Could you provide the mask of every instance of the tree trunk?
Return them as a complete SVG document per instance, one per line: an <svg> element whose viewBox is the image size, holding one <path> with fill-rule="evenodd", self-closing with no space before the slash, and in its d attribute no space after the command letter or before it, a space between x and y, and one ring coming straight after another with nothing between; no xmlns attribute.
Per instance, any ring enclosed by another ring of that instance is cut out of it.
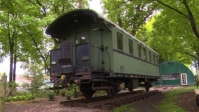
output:
<svg viewBox="0 0 199 112"><path fill-rule="evenodd" d="M11 43L10 48L10 65L9 78L9 82L13 81L13 47Z"/></svg>
<svg viewBox="0 0 199 112"><path fill-rule="evenodd" d="M9 78L9 82L13 81L12 80L12 70L13 56L13 44L11 35L10 30L10 25L8 22L7 26L8 32L8 41L9 45L10 57L10 65ZM8 16L10 16L10 12L9 11L7 16L9 17L7 18L9 22L10 21L10 17Z"/></svg>
<svg viewBox="0 0 199 112"><path fill-rule="evenodd" d="M121 28L123 27L122 21L120 17L118 19L118 23Z"/></svg>
<svg viewBox="0 0 199 112"><path fill-rule="evenodd" d="M17 63L17 57L16 54L14 54L14 62L13 63L14 65L13 65L13 81L15 82L16 79L16 63ZM15 52L16 53L16 52Z"/></svg>
<svg viewBox="0 0 199 112"><path fill-rule="evenodd" d="M82 6L82 0L78 0L79 4L79 7L81 10Z"/></svg>

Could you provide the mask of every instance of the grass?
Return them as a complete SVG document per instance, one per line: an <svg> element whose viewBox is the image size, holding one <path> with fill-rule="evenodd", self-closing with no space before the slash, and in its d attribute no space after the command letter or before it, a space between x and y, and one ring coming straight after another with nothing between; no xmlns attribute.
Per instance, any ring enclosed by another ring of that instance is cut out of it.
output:
<svg viewBox="0 0 199 112"><path fill-rule="evenodd" d="M180 94L186 92L193 92L193 91L195 87L196 86L191 86L187 87L181 87L177 89L168 91L162 94L165 94L165 98L162 100L160 105L159 106L155 106L158 111L165 112L187 112L187 111L180 107L176 104L176 100L178 99L179 95Z"/></svg>
<svg viewBox="0 0 199 112"><path fill-rule="evenodd" d="M164 93L161 93L165 95L165 98L162 100L160 105L156 105L154 106L156 109L156 111L161 112L187 112L187 111L180 107L176 104L176 100L178 99L179 95L180 94L186 92L193 92L193 90L197 87L193 86L190 86L186 87L182 87L168 91ZM114 109L112 112L136 112L134 108L133 108L131 104L127 104L129 105L124 105Z"/></svg>
<svg viewBox="0 0 199 112"><path fill-rule="evenodd" d="M136 112L134 108L129 104L125 105L118 107L113 110L113 112Z"/></svg>

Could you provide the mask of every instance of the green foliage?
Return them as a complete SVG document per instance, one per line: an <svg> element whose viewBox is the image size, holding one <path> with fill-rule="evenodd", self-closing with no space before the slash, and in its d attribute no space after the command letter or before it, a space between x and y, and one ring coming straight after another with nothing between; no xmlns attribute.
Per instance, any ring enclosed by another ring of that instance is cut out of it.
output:
<svg viewBox="0 0 199 112"><path fill-rule="evenodd" d="M98 90L100 91L96 91L94 95L95 97L99 96L103 96L107 95L107 94L106 90Z"/></svg>
<svg viewBox="0 0 199 112"><path fill-rule="evenodd" d="M199 22L197 18L199 18L197 11L199 11L199 7L198 9L197 5L199 2L193 1L185 1L188 2L187 7L191 9L189 10L192 14L195 19L194 23L190 25L190 15L187 14L187 9L182 1L178 1L174 2L171 0L162 0L160 1L163 3L157 2L161 8L161 12L154 17L155 21L153 21L153 29L150 35L150 39L148 42L149 45L157 51L160 55L160 62L171 60L175 60L186 64L191 64L192 59L193 60L198 60L199 54L199 42L194 32L198 32L198 29L195 31L192 30L194 24L197 25ZM167 6L163 5L162 4L162 3L168 5ZM172 7L174 9L172 9L168 7Z"/></svg>
<svg viewBox="0 0 199 112"><path fill-rule="evenodd" d="M186 34L187 36L184 36L183 32L186 32L181 28L184 27L189 23L181 23L177 22L179 21L176 17L176 20L170 21L169 20L169 18L167 18L169 22L167 22L167 24L163 24L163 21L165 21L158 16L157 17L157 18L153 25L153 31L151 32L149 41L147 43L155 50L160 54L160 62L175 60L181 62L185 64L191 64L191 60L196 59L197 56L194 53L195 49L192 48L193 42L195 46L198 43L195 38L191 38L190 39L191 35L188 36L188 31L191 33L192 32L188 30L185 31L187 32ZM162 15L161 13L160 17ZM181 19L180 21L182 22ZM177 29L176 27L177 25ZM160 25L161 24L163 25Z"/></svg>
<svg viewBox="0 0 199 112"><path fill-rule="evenodd" d="M49 100L53 100L56 95L54 92L50 91L49 91L47 95L48 95Z"/></svg>
<svg viewBox="0 0 199 112"><path fill-rule="evenodd" d="M132 107L129 103L128 105L124 105L117 108L112 111L114 112L136 112L134 108L132 108Z"/></svg>
<svg viewBox="0 0 199 112"><path fill-rule="evenodd" d="M70 84L72 85L68 85L70 86L68 87L66 92L65 95L73 97L77 97L77 93L78 91L76 90L79 90L79 86L78 86L75 84Z"/></svg>
<svg viewBox="0 0 199 112"><path fill-rule="evenodd" d="M67 90L63 89L60 91L60 95L63 97L65 97L66 91Z"/></svg>
<svg viewBox="0 0 199 112"><path fill-rule="evenodd" d="M77 98L78 96L78 92L76 91L80 89L79 88L76 84L73 84L69 85L69 86L66 91L66 89L63 89L61 92L62 97L63 95L68 99L71 99L71 97ZM65 93L66 94L64 94L64 93Z"/></svg>
<svg viewBox="0 0 199 112"><path fill-rule="evenodd" d="M43 83L43 75L36 75L32 77L29 77L31 79L31 84L29 85L28 91L30 91L32 94L38 94L40 90L40 87L43 86L45 84ZM28 76L27 76L28 77Z"/></svg>
<svg viewBox="0 0 199 112"><path fill-rule="evenodd" d="M40 88L45 85L44 80L44 76L42 72L42 69L38 67L35 63L34 65L32 64L28 64L30 65L26 65L26 68L29 72L24 76L32 83L30 84L24 83L23 86L28 88L28 92L29 91L33 94L37 94L35 95L39 94Z"/></svg>
<svg viewBox="0 0 199 112"><path fill-rule="evenodd" d="M66 99L70 100L68 99L72 99L70 98L74 95L73 91L68 91L65 93Z"/></svg>
<svg viewBox="0 0 199 112"><path fill-rule="evenodd" d="M36 95L36 97L41 98L47 97L49 92L49 90L40 90Z"/></svg>
<svg viewBox="0 0 199 112"><path fill-rule="evenodd" d="M16 89L17 86L18 88L18 84L16 82L12 81L10 82L8 82L8 86L12 86L11 87Z"/></svg>
<svg viewBox="0 0 199 112"><path fill-rule="evenodd" d="M14 61L15 57L17 62L20 61L27 63L33 63L39 65L43 70L47 70L49 63L49 55L48 51L54 47L56 43L56 41L44 34L46 28L54 19L63 14L74 9L79 8L80 4L78 0L70 0L70 2L63 0L38 0L36 1L32 0L28 0L23 1L19 0L15 0L9 1L5 0L0 2L0 13L1 11L0 18L0 25L1 23L0 32L1 37L0 40L0 61L2 61L6 56L10 56L10 60ZM81 5L82 8L87 8L88 6L87 0L82 0ZM14 68L15 67L11 66L10 74L15 74ZM11 63L12 65L17 63Z"/></svg>
<svg viewBox="0 0 199 112"><path fill-rule="evenodd" d="M26 95L30 94L30 92L26 91L16 91L15 95L18 96Z"/></svg>
<svg viewBox="0 0 199 112"><path fill-rule="evenodd" d="M15 95L17 90L16 86L17 88L18 86L18 84L16 82L12 81L10 82L8 82L7 87L8 88L10 88L11 86L12 90L12 95Z"/></svg>
<svg viewBox="0 0 199 112"><path fill-rule="evenodd" d="M6 102L15 101L21 101L28 100L35 99L35 95L31 94L27 94L25 95L19 95L6 97L5 100Z"/></svg>
<svg viewBox="0 0 199 112"><path fill-rule="evenodd" d="M148 0L127 0L129 1L123 0L102 0L102 1L104 4L104 13L107 14L109 19L116 23L121 27L128 31L130 32L128 33L135 35L138 30L138 28L139 30L144 23L145 25L145 22L154 12L155 11L158 9L157 4L152 1Z"/></svg>

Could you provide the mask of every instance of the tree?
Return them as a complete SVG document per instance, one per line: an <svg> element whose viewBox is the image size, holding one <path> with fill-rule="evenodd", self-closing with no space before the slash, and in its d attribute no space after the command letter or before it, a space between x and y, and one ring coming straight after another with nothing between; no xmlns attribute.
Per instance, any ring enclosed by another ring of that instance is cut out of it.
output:
<svg viewBox="0 0 199 112"><path fill-rule="evenodd" d="M195 36L199 39L199 34L198 25L197 27L198 22L196 18L198 18L198 14L196 13L199 9L197 6L199 5L199 1L195 0L188 1L186 0L178 0L174 2L170 0L171 1L166 0L168 1L161 0L163 1L159 0L156 0L156 2L169 9L170 10L172 10L172 12L177 14L189 22L190 27L192 30Z"/></svg>
<svg viewBox="0 0 199 112"><path fill-rule="evenodd" d="M52 48L54 46L51 42L57 43L56 39L52 40L45 35L44 34L45 28L56 18L62 14L73 9L80 7L80 5L79 1L75 0L71 0L71 3L66 0L50 0L52 1L46 0L25 0L27 1L19 0L2 0L0 3L1 9L0 7L0 11L1 15L0 14L1 24L0 33L2 36L2 38L0 38L0 46L2 49L1 51L5 53L0 53L1 59L5 56L10 56L10 71L9 75L10 77L9 81L15 80L16 72L16 62L18 61L29 62L30 60L34 60L34 62L44 65L44 69L48 69L48 50ZM81 0L81 7L83 8L87 7L87 1L85 0Z"/></svg>
<svg viewBox="0 0 199 112"><path fill-rule="evenodd" d="M28 71L28 73L26 73L25 77L31 81L31 82L30 86L29 84L25 84L25 82L23 85L29 88L27 89L33 94L38 94L39 90L41 86L45 85L44 76L42 70L43 70L41 66L36 64L32 64L32 63L30 64L26 64L25 67Z"/></svg>
<svg viewBox="0 0 199 112"><path fill-rule="evenodd" d="M17 44L19 43L19 38L21 34L20 33L19 28L18 30L16 22L18 22L18 17L22 15L21 14L20 12L17 12L17 8L14 5L15 1L11 2L12 1L1 1L1 17L0 15L1 20L1 24L0 33L2 37L0 40L1 44L2 47L4 52L3 55L4 56L9 54L10 58L10 71L9 75L10 81L15 80L15 77L13 80L13 75L15 75L16 68L16 64L18 55L18 48Z"/></svg>
<svg viewBox="0 0 199 112"><path fill-rule="evenodd" d="M198 9L197 6L198 2L196 3L192 1L187 2L186 0L173 2L174 1L161 1L157 0L156 2L162 5L162 9L158 16L155 17L155 21L153 25L153 32L151 36L150 42L149 42L151 46L155 49L161 54L161 58L164 60L172 59L180 61L191 64L192 59L193 60L198 60L199 58L199 42L197 38L197 31L192 27L196 26L193 24L198 24L197 18L199 18L198 14L195 12L199 11L199 7ZM190 19L194 17L195 19L193 22L192 19Z"/></svg>
<svg viewBox="0 0 199 112"><path fill-rule="evenodd" d="M104 5L104 10L105 14L107 14L109 19L116 23L121 27L129 32L130 34L135 35L139 28L141 28L144 23L145 25L146 20L147 20L153 15L156 10L158 10L157 4L151 1L145 0L108 0L102 0Z"/></svg>

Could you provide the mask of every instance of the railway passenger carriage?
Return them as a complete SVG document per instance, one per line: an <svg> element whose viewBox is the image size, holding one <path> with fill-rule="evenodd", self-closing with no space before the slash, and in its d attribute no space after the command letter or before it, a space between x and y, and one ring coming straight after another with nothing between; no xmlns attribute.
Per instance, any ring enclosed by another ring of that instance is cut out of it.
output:
<svg viewBox="0 0 199 112"><path fill-rule="evenodd" d="M151 87L146 85L151 81L156 80L159 76L158 57L158 53L157 53L146 45L115 24L99 15L94 11L87 9L78 9L67 13L58 18L53 22L49 26L46 31L47 34L51 35L51 37L59 41L60 47L59 49L51 50L50 53L50 77L52 82L55 83L54 89L63 88L67 88L68 84L75 83L79 84L80 90L86 98L91 98L96 90L107 90L108 95L112 98L114 98L120 90L120 84L125 82L125 87L131 91L136 87L140 86L141 82L145 82L145 86L147 91Z"/></svg>

